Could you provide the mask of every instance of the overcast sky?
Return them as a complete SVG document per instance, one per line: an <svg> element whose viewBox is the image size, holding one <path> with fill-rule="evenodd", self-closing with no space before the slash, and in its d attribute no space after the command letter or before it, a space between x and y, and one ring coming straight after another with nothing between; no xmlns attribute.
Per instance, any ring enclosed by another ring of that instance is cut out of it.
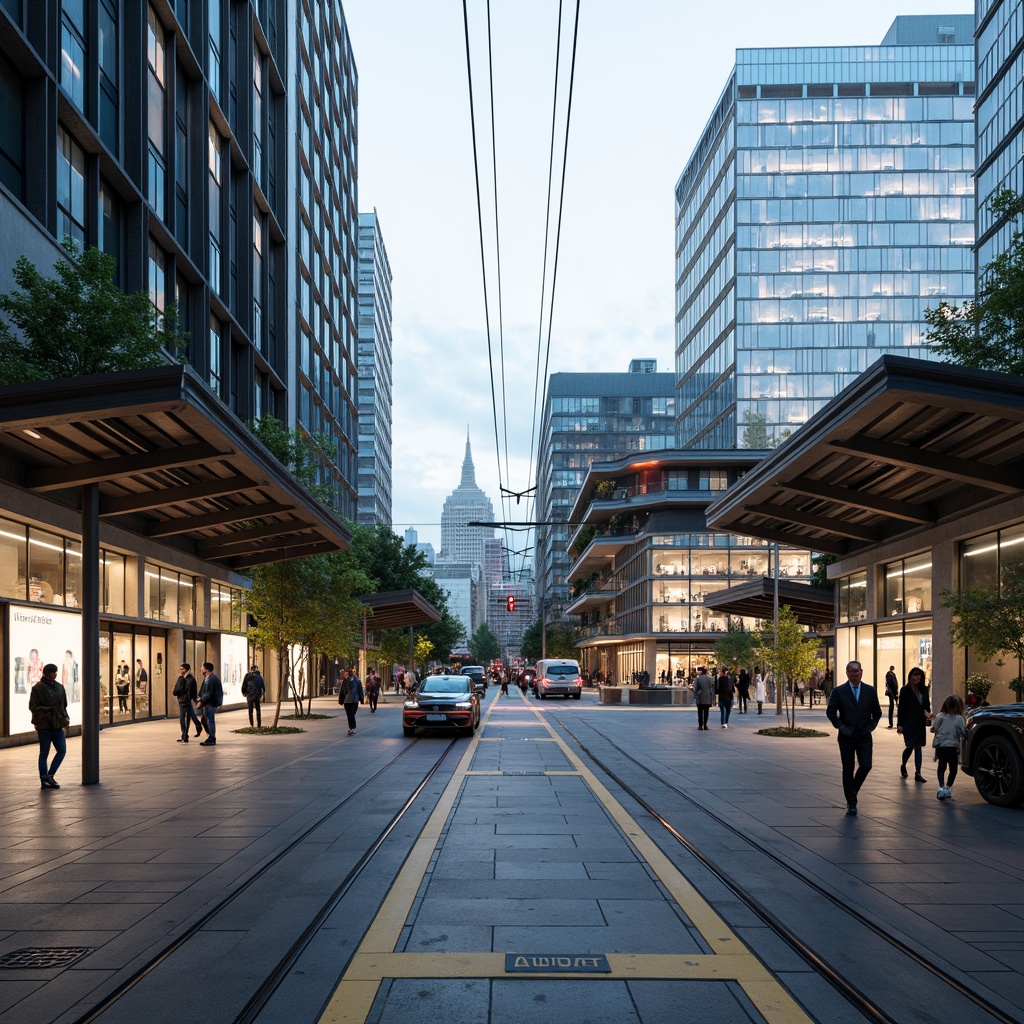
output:
<svg viewBox="0 0 1024 1024"><path fill-rule="evenodd" d="M393 436L393 524L398 533L414 525L421 540L440 546L440 515L444 500L459 483L468 426L478 481L502 519L498 480L517 492L534 485L531 451L538 337L548 337L540 313L545 214L558 0L491 0L503 342L499 337L487 85L486 0L468 0L491 300L492 355L499 403L496 445L484 307L461 0L343 0L359 77L358 199L360 211L377 210L393 274L394 431ZM632 357L656 358L659 370L673 370L674 186L732 70L737 47L879 44L896 14L972 13L971 2L855 0L841 5L805 0L726 0L708 5L669 0L582 0L549 371L625 371ZM563 56L568 57L575 1L563 0ZM568 80L567 58L559 92L563 123ZM504 353L506 413L501 413L501 346ZM511 519L530 514L512 504Z"/></svg>

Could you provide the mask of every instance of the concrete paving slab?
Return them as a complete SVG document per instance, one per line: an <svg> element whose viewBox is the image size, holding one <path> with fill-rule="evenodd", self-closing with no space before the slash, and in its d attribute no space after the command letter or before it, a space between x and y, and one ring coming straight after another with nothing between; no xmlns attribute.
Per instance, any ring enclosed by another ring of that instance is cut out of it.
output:
<svg viewBox="0 0 1024 1024"><path fill-rule="evenodd" d="M580 1007L585 1004L586 1024L642 1024L624 982L604 980L597 982L585 982L573 980L554 981L518 978L497 980L492 983L490 1024L549 1024L553 1021L581 1021Z"/></svg>
<svg viewBox="0 0 1024 1024"><path fill-rule="evenodd" d="M376 1024L410 1024L421 1021L430 1021L434 1024L495 1024L490 1013L490 983L484 980L467 979L443 980L400 979L392 982L381 1000L383 1006L374 1008L376 1014L369 1019Z"/></svg>
<svg viewBox="0 0 1024 1024"><path fill-rule="evenodd" d="M740 1024L747 1022L762 1024L765 1020L738 986L730 983L705 981L657 981L628 981L627 987L643 1024L680 1024L684 1021L698 1021L702 1024Z"/></svg>

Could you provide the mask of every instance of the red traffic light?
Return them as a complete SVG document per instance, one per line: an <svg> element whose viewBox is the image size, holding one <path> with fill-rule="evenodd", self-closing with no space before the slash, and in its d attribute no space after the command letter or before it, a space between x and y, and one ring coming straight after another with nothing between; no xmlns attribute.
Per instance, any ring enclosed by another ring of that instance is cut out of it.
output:
<svg viewBox="0 0 1024 1024"><path fill-rule="evenodd" d="M516 598L512 595L508 595L506 599L507 610L511 613L515 611L516 605Z"/></svg>

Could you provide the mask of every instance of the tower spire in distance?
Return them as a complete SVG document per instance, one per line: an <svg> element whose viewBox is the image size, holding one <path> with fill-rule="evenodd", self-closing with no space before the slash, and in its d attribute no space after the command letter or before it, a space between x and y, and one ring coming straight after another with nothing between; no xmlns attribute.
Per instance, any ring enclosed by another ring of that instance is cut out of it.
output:
<svg viewBox="0 0 1024 1024"><path fill-rule="evenodd" d="M469 430L467 425L467 435L464 462L462 468L460 487L476 487L475 474L475 470L472 458Z"/></svg>

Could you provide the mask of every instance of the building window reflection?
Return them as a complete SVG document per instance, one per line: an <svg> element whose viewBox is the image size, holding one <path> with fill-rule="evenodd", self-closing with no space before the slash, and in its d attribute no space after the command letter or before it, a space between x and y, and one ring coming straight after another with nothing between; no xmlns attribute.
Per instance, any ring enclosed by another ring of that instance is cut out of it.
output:
<svg viewBox="0 0 1024 1024"><path fill-rule="evenodd" d="M201 579L147 562L145 566L145 580L144 587L146 616L153 619L191 625L196 623L197 609L200 603L198 596Z"/></svg>
<svg viewBox="0 0 1024 1024"><path fill-rule="evenodd" d="M837 622L846 622L862 620L866 618L867 610L867 571L861 571L839 579L836 584Z"/></svg>
<svg viewBox="0 0 1024 1024"><path fill-rule="evenodd" d="M884 614L889 616L910 615L932 610L932 588L931 583L932 561L930 551L920 555L884 565Z"/></svg>

